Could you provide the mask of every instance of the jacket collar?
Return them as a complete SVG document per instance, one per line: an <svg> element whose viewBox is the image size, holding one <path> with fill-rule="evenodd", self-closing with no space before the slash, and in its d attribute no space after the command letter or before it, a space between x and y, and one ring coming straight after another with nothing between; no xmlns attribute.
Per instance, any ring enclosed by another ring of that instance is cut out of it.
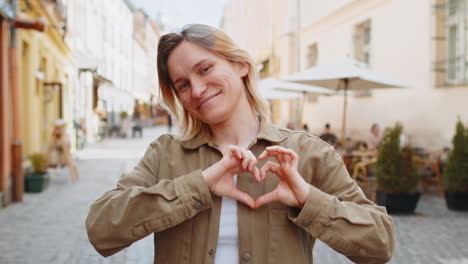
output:
<svg viewBox="0 0 468 264"><path fill-rule="evenodd" d="M277 143L283 141L287 137L281 133L278 128L269 122L261 115L258 116L260 123L260 129L257 135L256 141L260 140L260 139L268 141L273 143ZM188 149L196 149L205 144L212 146L215 144L211 140L211 135L207 133L203 135L196 136L189 140L185 140L181 142L182 146Z"/></svg>

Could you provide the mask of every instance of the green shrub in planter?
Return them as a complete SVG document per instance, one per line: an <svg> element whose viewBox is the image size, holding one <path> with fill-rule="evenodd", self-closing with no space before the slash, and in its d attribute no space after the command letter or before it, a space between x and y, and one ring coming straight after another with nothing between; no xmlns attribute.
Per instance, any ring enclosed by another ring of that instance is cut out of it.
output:
<svg viewBox="0 0 468 264"><path fill-rule="evenodd" d="M40 192L44 190L47 186L49 182L49 176L47 173L48 161L46 155L42 153L34 153L30 155L29 154L28 158L31 163L32 171L25 174L25 192Z"/></svg>
<svg viewBox="0 0 468 264"><path fill-rule="evenodd" d="M449 209L458 210L468 210L468 133L465 129L462 122L459 120L456 126L456 132L452 140L453 148L448 159L446 168L444 169L443 182L446 189L446 201Z"/></svg>
<svg viewBox="0 0 468 264"><path fill-rule="evenodd" d="M121 111L120 114L120 119L123 120L127 118L128 117L128 113L125 111Z"/></svg>
<svg viewBox="0 0 468 264"><path fill-rule="evenodd" d="M400 136L403 128L400 123L396 123L394 127L387 128L384 133L379 149L379 154L376 164L377 202L379 205L386 206L390 213L402 212L409 213L414 212L420 196L418 189L420 178L413 163L413 153L411 147L407 146L402 149L400 147Z"/></svg>

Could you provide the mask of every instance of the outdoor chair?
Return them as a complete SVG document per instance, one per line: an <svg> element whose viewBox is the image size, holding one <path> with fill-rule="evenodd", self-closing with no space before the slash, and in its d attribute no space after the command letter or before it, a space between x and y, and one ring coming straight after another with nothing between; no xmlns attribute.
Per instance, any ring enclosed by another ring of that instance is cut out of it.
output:
<svg viewBox="0 0 468 264"><path fill-rule="evenodd" d="M435 185L438 191L438 194L442 196L444 195L444 189L442 181L439 155L436 153L429 153L427 152L422 155L414 156L413 160L418 171L422 178L421 181L423 192L428 192L429 188Z"/></svg>
<svg viewBox="0 0 468 264"><path fill-rule="evenodd" d="M372 201L376 201L376 192L375 177L369 175L369 172L372 167L377 161L377 157L373 156L362 159L354 165L352 177L358 184L363 190L367 197L371 199Z"/></svg>

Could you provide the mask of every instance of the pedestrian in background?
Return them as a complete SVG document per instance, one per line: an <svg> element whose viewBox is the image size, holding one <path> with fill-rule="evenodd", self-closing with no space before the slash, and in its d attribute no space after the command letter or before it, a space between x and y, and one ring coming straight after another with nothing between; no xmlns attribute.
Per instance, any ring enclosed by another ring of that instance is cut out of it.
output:
<svg viewBox="0 0 468 264"><path fill-rule="evenodd" d="M71 154L70 149L70 141L68 136L65 131L65 127L66 123L63 119L57 119L55 124L49 144L48 149L48 155L49 167L57 168L63 166L68 166L70 174L72 183L75 183L78 179L79 175Z"/></svg>
<svg viewBox="0 0 468 264"><path fill-rule="evenodd" d="M335 147L337 146L338 142L337 136L331 131L331 127L329 123L326 123L326 124L322 133L320 136L320 138L329 144Z"/></svg>
<svg viewBox="0 0 468 264"><path fill-rule="evenodd" d="M179 135L164 134L149 145L144 156L134 170L124 175L119 181L116 188L106 193L92 204L86 223L89 239L99 253L105 256L112 255L144 237L154 233L155 247L154 263L279 263L309 263L313 262L312 249L317 238L357 263L383 263L391 259L395 244L394 226L384 207L377 206L368 199L349 175L341 159L332 147L321 140L302 131L293 131L276 127L270 123L267 103L260 98L256 85L257 73L253 61L247 52L238 48L227 35L218 29L203 25L189 25L180 32L163 35L159 41L157 64L162 97L179 124Z"/></svg>
<svg viewBox="0 0 468 264"><path fill-rule="evenodd" d="M136 110L135 110L132 117L132 124L133 122L132 129L132 138L133 138L138 134L140 138L143 137L143 121L142 116L140 111Z"/></svg>
<svg viewBox="0 0 468 264"><path fill-rule="evenodd" d="M382 138L379 125L376 123L374 123L371 127L367 143L368 150L374 152L378 151L380 143L380 142Z"/></svg>

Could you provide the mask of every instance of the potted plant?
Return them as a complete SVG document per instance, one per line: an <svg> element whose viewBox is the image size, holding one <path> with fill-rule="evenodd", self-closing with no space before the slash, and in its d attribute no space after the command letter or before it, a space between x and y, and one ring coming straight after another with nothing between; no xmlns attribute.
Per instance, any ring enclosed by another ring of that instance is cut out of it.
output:
<svg viewBox="0 0 468 264"><path fill-rule="evenodd" d="M47 172L48 163L47 156L43 153L33 153L28 156L28 160L30 161L31 165L31 171L25 174L25 192L39 192L43 191L46 187L49 181L49 176Z"/></svg>
<svg viewBox="0 0 468 264"><path fill-rule="evenodd" d="M406 146L402 149L400 146L400 137L402 130L402 125L396 122L395 126L386 129L379 148L379 153L376 165L376 178L377 186L376 199L378 204L386 207L389 213L413 213L416 207L420 197L420 193L418 189L420 178L414 165L413 160L413 153L411 147Z"/></svg>
<svg viewBox="0 0 468 264"><path fill-rule="evenodd" d="M128 113L125 111L121 111L120 114L120 118L121 120L125 120L128 116Z"/></svg>
<svg viewBox="0 0 468 264"><path fill-rule="evenodd" d="M456 132L452 140L453 149L449 156L446 167L443 173L443 182L446 190L445 193L447 207L452 210L468 210L468 133L465 129L462 122L459 119L456 126Z"/></svg>
<svg viewBox="0 0 468 264"><path fill-rule="evenodd" d="M127 137L127 133L128 119L127 121L128 113L125 111L121 111L120 114L120 125L119 129L118 134L120 137L125 138Z"/></svg>

